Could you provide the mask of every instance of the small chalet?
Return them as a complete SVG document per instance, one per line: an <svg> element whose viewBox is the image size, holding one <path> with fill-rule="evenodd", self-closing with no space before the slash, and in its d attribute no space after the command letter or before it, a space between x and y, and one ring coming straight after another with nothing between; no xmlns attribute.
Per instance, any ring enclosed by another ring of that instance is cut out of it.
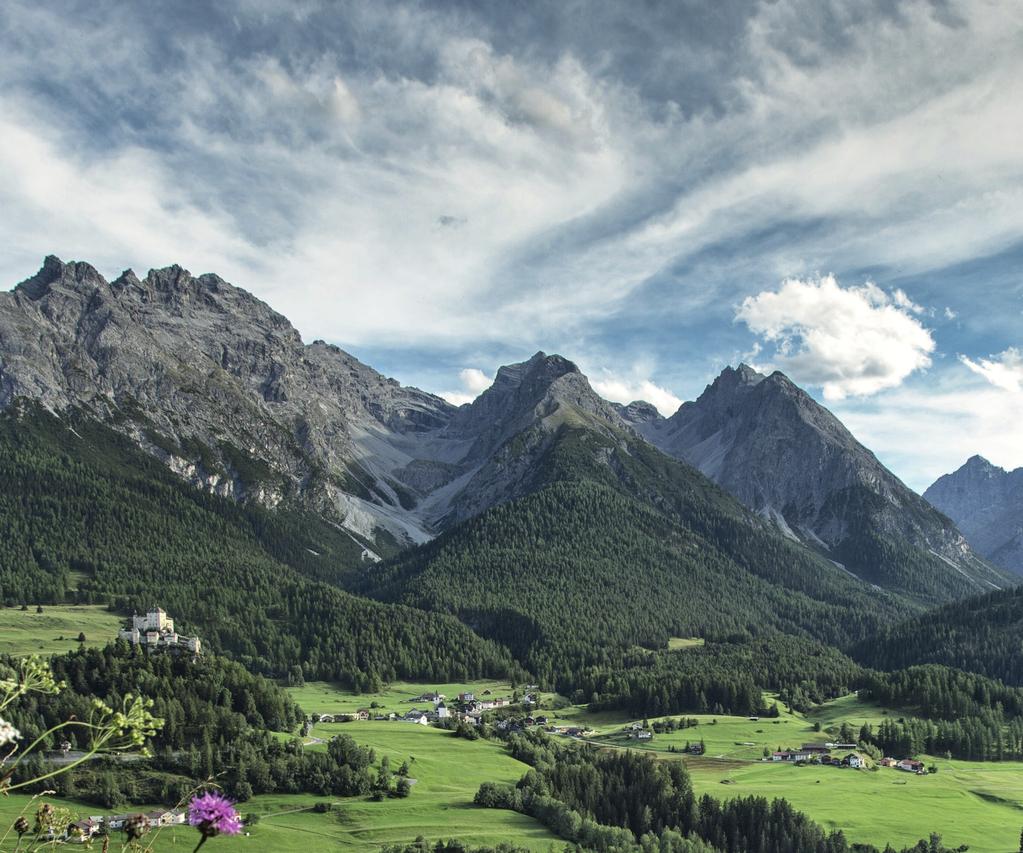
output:
<svg viewBox="0 0 1023 853"><path fill-rule="evenodd" d="M866 766L865 760L859 755L855 753L848 753L842 760L842 765L858 769Z"/></svg>
<svg viewBox="0 0 1023 853"><path fill-rule="evenodd" d="M650 730L638 729L630 732L630 738L640 741L648 741L652 740L653 734Z"/></svg>
<svg viewBox="0 0 1023 853"><path fill-rule="evenodd" d="M896 765L899 769L907 772L920 773L924 772L925 764L921 761L909 759L903 759Z"/></svg>

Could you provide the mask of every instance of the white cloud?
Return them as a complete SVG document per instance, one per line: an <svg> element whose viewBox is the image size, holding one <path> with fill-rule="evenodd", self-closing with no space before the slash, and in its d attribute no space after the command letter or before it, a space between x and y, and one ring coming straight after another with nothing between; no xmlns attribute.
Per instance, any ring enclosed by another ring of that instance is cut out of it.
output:
<svg viewBox="0 0 1023 853"><path fill-rule="evenodd" d="M493 383L493 379L489 377L479 368L465 368L460 371L459 376L462 386L462 390L441 392L440 396L454 405L461 405L472 402Z"/></svg>
<svg viewBox="0 0 1023 853"><path fill-rule="evenodd" d="M1019 439L1019 424L1023 422L1023 394L1005 391L977 378L952 361L948 368L931 371L925 380L912 381L899 388L885 392L868 401L851 398L831 406L836 415L846 424L858 439L877 454L881 461L920 493L943 474L956 470L971 456L979 453L993 463L1010 470L1023 465L1023 443Z"/></svg>
<svg viewBox="0 0 1023 853"><path fill-rule="evenodd" d="M961 361L973 372L984 377L989 382L999 388L1012 392L1018 392L1023 391L1023 351L1014 347L1010 347L998 355L987 359L974 360L964 355L960 356Z"/></svg>
<svg viewBox="0 0 1023 853"><path fill-rule="evenodd" d="M843 288L831 275L813 279L788 279L775 291L765 291L745 299L735 315L752 331L775 346L774 363L798 382L822 387L825 399L836 400L849 396L869 395L901 384L913 371L930 366L935 344L930 332L913 315L921 310L901 290L890 296L874 284Z"/></svg>
<svg viewBox="0 0 1023 853"><path fill-rule="evenodd" d="M606 399L615 402L625 404L640 400L652 403L664 417L675 413L683 401L670 391L648 379L628 380L606 374L603 378L590 380L590 384L597 393Z"/></svg>
<svg viewBox="0 0 1023 853"><path fill-rule="evenodd" d="M477 368L466 368L461 370L459 376L464 387L469 391L478 395L491 386L493 379L489 377L481 370Z"/></svg>

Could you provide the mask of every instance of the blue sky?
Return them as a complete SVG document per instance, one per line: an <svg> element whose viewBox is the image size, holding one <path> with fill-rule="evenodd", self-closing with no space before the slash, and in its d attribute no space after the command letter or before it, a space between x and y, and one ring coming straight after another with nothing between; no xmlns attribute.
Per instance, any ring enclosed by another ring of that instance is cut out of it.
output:
<svg viewBox="0 0 1023 853"><path fill-rule="evenodd" d="M401 3L237 2L160 4L12 2L0 6L0 272L9 287L35 270L46 253L90 261L107 275L179 263L196 273L214 271L263 298L293 321L305 338L334 341L387 374L461 401L479 392L499 365L545 349L574 358L606 397L649 399L665 411L694 396L729 362L782 369L835 411L905 481L919 490L978 451L1002 466L1023 466L1023 155L1023 6L1017 2L941 2Z"/></svg>

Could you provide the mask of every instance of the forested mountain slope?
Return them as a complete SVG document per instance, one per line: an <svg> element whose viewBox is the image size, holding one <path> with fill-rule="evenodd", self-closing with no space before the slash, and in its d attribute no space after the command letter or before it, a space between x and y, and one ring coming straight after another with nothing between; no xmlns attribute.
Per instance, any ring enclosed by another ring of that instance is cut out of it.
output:
<svg viewBox="0 0 1023 853"><path fill-rule="evenodd" d="M599 432L565 422L538 463L530 495L491 509L385 564L363 567L355 588L381 598L456 614L479 632L507 644L536 673L559 681L581 666L608 660L609 650L636 644L662 649L670 636L748 637L779 632L815 637L837 643L869 634L882 622L914 608L905 600L868 586L797 544L789 542L692 469L669 458L632 436Z"/></svg>
<svg viewBox="0 0 1023 853"><path fill-rule="evenodd" d="M953 523L897 479L832 414L778 371L766 377L744 364L735 369L726 368L696 401L683 404L671 418L652 417L649 411L635 404L621 413L632 421L634 429L668 454L692 464L756 512L773 521L784 534L817 549L863 579L889 589L909 591L923 601L937 602L1002 587L1011 582L1004 573L977 557Z"/></svg>
<svg viewBox="0 0 1023 853"><path fill-rule="evenodd" d="M160 604L198 632L207 648L227 651L253 670L281 675L300 665L308 676L366 685L397 677L462 678L507 672L514 668L507 652L480 638L453 618L363 600L312 578L330 576L352 542L345 533L305 517L272 514L195 490L124 438L89 418L66 415L60 419L33 406L0 414L0 596L6 604L45 602L72 596L85 601L112 602L123 614Z"/></svg>
<svg viewBox="0 0 1023 853"><path fill-rule="evenodd" d="M853 651L854 657L868 665L884 669L897 669L917 664L938 663L999 679L1010 685L1023 686L1023 587L1016 587L954 603L884 628L875 635L863 640Z"/></svg>

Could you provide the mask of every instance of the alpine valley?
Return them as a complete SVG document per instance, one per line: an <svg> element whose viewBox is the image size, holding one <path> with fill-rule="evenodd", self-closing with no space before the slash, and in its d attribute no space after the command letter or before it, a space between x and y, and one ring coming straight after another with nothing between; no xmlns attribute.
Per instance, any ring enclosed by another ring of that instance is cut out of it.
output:
<svg viewBox="0 0 1023 853"><path fill-rule="evenodd" d="M544 849L807 852L968 849L1003 853L1018 841L1023 727L1023 608L1019 605L1021 472L1006 473L977 458L919 496L902 483L826 409L784 375L727 366L702 395L665 419L648 403L615 404L601 398L571 360L543 353L499 369L490 388L462 407L389 379L331 343L304 342L285 316L214 274L193 275L177 266L105 280L91 265L51 257L0 301L0 637L36 630L26 648L48 654L68 689L4 712L23 735L40 735L70 715L83 718L92 699L116 703L135 690L151 697L162 726L150 736L153 757L90 759L61 777L59 792L72 806L112 811L169 806L210 777L250 810L250 849L308 850L307 832L327 849L415 849L416 835L460 837L462 846ZM160 606L203 645L198 657L142 650L117 623ZM871 805L881 796L897 800L902 820L878 820ZM53 757L16 765L10 781L37 778ZM7 667L17 670L24 653L3 641ZM428 706L420 725L403 725L415 705ZM54 645L57 630L80 636L70 647Z"/></svg>

